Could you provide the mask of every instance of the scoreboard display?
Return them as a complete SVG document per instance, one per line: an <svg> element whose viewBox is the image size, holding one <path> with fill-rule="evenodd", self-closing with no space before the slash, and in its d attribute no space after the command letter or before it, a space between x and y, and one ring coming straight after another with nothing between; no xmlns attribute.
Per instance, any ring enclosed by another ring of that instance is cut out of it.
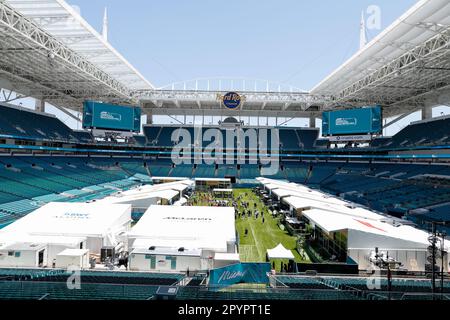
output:
<svg viewBox="0 0 450 320"><path fill-rule="evenodd" d="M373 134L379 134L382 130L382 117L381 106L374 106L372 107L363 107L363 108L324 112L322 115L322 132L323 136L348 135Z"/></svg>
<svg viewBox="0 0 450 320"><path fill-rule="evenodd" d="M118 131L139 132L141 128L141 110L139 107L115 105L90 101L85 101L83 108L83 128L111 130Z"/></svg>

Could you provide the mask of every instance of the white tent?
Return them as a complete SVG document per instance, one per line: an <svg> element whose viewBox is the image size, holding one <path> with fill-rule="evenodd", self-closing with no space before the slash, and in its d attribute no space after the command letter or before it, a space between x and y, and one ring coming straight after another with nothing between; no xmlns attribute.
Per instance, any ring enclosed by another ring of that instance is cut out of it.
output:
<svg viewBox="0 0 450 320"><path fill-rule="evenodd" d="M293 260L294 258L294 256L291 251L291 250L286 249L280 242L275 248L267 250L267 254L269 259L288 259Z"/></svg>
<svg viewBox="0 0 450 320"><path fill-rule="evenodd" d="M153 185L147 185L115 194L95 202L108 203L127 204L131 204L133 208L146 209L151 205L156 204L162 199L167 200L168 203L172 203L177 196L181 197L186 190L195 183L191 180L183 180L179 181Z"/></svg>
<svg viewBox="0 0 450 320"><path fill-rule="evenodd" d="M303 210L303 216L307 218L314 227L325 234L332 240L335 234L345 235L347 252L348 257L350 257L359 265L359 269L363 270L372 267L367 258L372 254L376 247L381 251L389 252L389 256L402 263L405 268L411 271L424 271L427 263L427 249L429 245L428 237L428 233L410 226L398 223L384 222L348 214L335 212L319 209ZM444 265L447 267L448 263L444 261ZM445 248L449 247L446 241Z"/></svg>
<svg viewBox="0 0 450 320"><path fill-rule="evenodd" d="M0 248L8 244L30 242L48 245L48 255L51 260L59 253L67 248L73 249L78 248L89 249L91 253L98 254L103 246L115 246L121 242L119 235L129 230L131 219L131 206L126 204L92 203L76 203L52 202L47 204L0 230Z"/></svg>
<svg viewBox="0 0 450 320"><path fill-rule="evenodd" d="M234 215L234 209L230 207L197 207L163 206L151 205L140 220L128 233L128 243L130 251L130 270L145 271L152 270L169 271L202 270L212 268L214 254L219 252L224 253L236 253L236 233Z"/></svg>
<svg viewBox="0 0 450 320"><path fill-rule="evenodd" d="M69 268L69 267L88 268L89 266L89 249L66 249L58 254L57 254L55 263L57 268Z"/></svg>
<svg viewBox="0 0 450 320"><path fill-rule="evenodd" d="M172 247L177 248L182 247L196 249L210 249L221 252L227 252L227 243L235 243L236 239L234 215L234 209L230 207L215 207L212 211L212 207L195 207L163 206L151 205L136 225L127 233L130 240L130 245L135 249L140 242L133 242L142 239L147 239L146 244L148 243L157 247Z"/></svg>

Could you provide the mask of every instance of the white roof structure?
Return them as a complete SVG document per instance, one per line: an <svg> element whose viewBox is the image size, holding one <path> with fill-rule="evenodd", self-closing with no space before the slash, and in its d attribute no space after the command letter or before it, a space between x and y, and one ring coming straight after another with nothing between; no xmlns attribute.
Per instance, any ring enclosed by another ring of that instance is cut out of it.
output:
<svg viewBox="0 0 450 320"><path fill-rule="evenodd" d="M61 252L57 254L57 256L74 257L80 257L88 253L90 251L87 249L66 249Z"/></svg>
<svg viewBox="0 0 450 320"><path fill-rule="evenodd" d="M74 240L86 237L105 237L113 233L131 220L131 206L123 204L77 203L52 202L43 206L11 224L0 230L0 242L21 241L27 241L31 240L56 243L73 243Z"/></svg>
<svg viewBox="0 0 450 320"><path fill-rule="evenodd" d="M37 1L7 0L8 3L22 14L35 22L51 35L65 44L71 49L85 57L113 77L125 85L134 90L141 89L152 89L153 85L142 76L137 69L132 66L129 62L90 25L84 20L76 9L63 0L41 0Z"/></svg>
<svg viewBox="0 0 450 320"><path fill-rule="evenodd" d="M31 242L13 242L15 243L11 243L3 245L3 247L0 243L0 250L5 251L39 251L43 248L45 248L45 244L41 243Z"/></svg>
<svg viewBox="0 0 450 320"><path fill-rule="evenodd" d="M187 177L169 177L157 176L153 176L149 178L154 181L161 180L180 181L186 180L190 179Z"/></svg>
<svg viewBox="0 0 450 320"><path fill-rule="evenodd" d="M312 199L291 196L282 199L282 201L290 205L296 209L321 209L329 211L336 212L347 215L357 217L374 220L386 220L386 217L366 209L359 207L351 207L344 205L329 203L325 202L322 200Z"/></svg>
<svg viewBox="0 0 450 320"><path fill-rule="evenodd" d="M182 192L189 188L194 182L191 180L182 180L184 181L179 181L154 185L145 185L140 187L114 194L103 199L94 202L101 203L120 203L131 204L135 208L147 208L151 205L156 203L156 199L163 199L171 201Z"/></svg>
<svg viewBox="0 0 450 320"><path fill-rule="evenodd" d="M362 248L376 246L388 248L388 247L400 249L411 248L426 248L429 246L428 237L428 233L410 226L397 224L395 226L389 223L353 217L347 215L320 209L313 209L302 212L314 225L318 226L324 231L328 233L343 230L349 231L348 240L348 248ZM377 241L368 241L377 237Z"/></svg>
<svg viewBox="0 0 450 320"><path fill-rule="evenodd" d="M311 190L307 187L270 179L260 178L256 178L259 182L271 188L272 192L281 198L281 200L296 209L302 209L302 216L306 217L312 224L319 227L327 233L339 231L347 231L348 235L348 249L374 249L375 247L403 249L416 249L425 250L429 244L428 239L428 234L423 231L402 223L402 220L380 214L328 195L316 190Z"/></svg>
<svg viewBox="0 0 450 320"><path fill-rule="evenodd" d="M79 111L83 100L89 99L130 104L139 102L132 97L132 91L140 89L153 89L152 84L148 81L119 53L95 30L84 20L74 8L62 0L9 0L0 2L0 24L3 30L0 34L0 39L4 48L8 48L11 52L3 52L2 57L3 68L0 69L0 78L7 79L2 87L27 95L42 99L60 107L67 107Z"/></svg>
<svg viewBox="0 0 450 320"><path fill-rule="evenodd" d="M158 184L154 185L146 185L140 186L136 188L125 191L119 192L108 198L120 198L132 196L142 195L146 195L152 193L167 191L176 191L178 195L178 193L184 191L194 184L192 180L184 180L180 181Z"/></svg>
<svg viewBox="0 0 450 320"><path fill-rule="evenodd" d="M279 243L275 248L267 250L267 254L269 259L289 259L293 260L295 258L291 251L291 250L286 249L283 245L284 244Z"/></svg>
<svg viewBox="0 0 450 320"><path fill-rule="evenodd" d="M214 260L219 261L234 261L239 262L240 260L240 258L239 253L226 253L216 252L214 256Z"/></svg>
<svg viewBox="0 0 450 320"><path fill-rule="evenodd" d="M226 182L231 182L231 179L229 178L196 178L193 180L198 181L209 181Z"/></svg>
<svg viewBox="0 0 450 320"><path fill-rule="evenodd" d="M153 185L151 186L152 190L156 191L159 190L173 189L174 190L183 191L190 187L194 185L194 181L187 179L177 181L160 184Z"/></svg>
<svg viewBox="0 0 450 320"><path fill-rule="evenodd" d="M298 187L290 188L292 187L287 188L282 186L278 186L278 187L271 190L272 193L281 199L282 198L289 196L305 197L312 198L317 198L324 199L324 201L336 203L343 204L347 202L327 195L321 192L315 190L302 188L301 187L297 188Z"/></svg>
<svg viewBox="0 0 450 320"><path fill-rule="evenodd" d="M404 108L423 105L432 93L436 97L444 90L448 93L450 82L448 70L450 35L450 2L446 0L420 0L409 10L344 63L318 84L311 90L311 94L330 95L336 98L332 105L337 106L353 101L355 105L368 104L381 104L388 107L384 111L394 115ZM435 105L444 102L434 101Z"/></svg>
<svg viewBox="0 0 450 320"><path fill-rule="evenodd" d="M291 197L303 198L308 199L319 201L326 203L340 205L349 205L349 203L345 201L316 190L311 189L305 186L293 183L270 179L260 178L256 179L274 194L280 198ZM299 204L302 200L292 200Z"/></svg>
<svg viewBox="0 0 450 320"><path fill-rule="evenodd" d="M187 203L187 199L183 197L182 197L172 205L177 206L182 206L186 204Z"/></svg>
<svg viewBox="0 0 450 320"><path fill-rule="evenodd" d="M86 236L66 236L62 237L49 235L49 236L30 235L28 234L24 235L19 233L15 240L26 243L50 243L54 245L73 247L77 245L86 240ZM7 237L8 241L11 240L10 235L12 234L8 234ZM2 238L0 235L0 239Z"/></svg>
<svg viewBox="0 0 450 320"><path fill-rule="evenodd" d="M179 192L171 189L165 190L155 190L157 191L149 190L129 190L134 192L126 193L122 193L118 195L109 196L101 200L94 202L101 203L106 203L119 204L123 203L126 204L130 204L134 207L141 207L140 204L145 204L147 200L152 201L152 199L160 199L171 200L179 194ZM145 207L148 207L153 202L149 202Z"/></svg>
<svg viewBox="0 0 450 320"><path fill-rule="evenodd" d="M280 198L282 202L287 204L296 210L301 209L319 209L342 214L347 216L372 220L377 221L396 221L401 219L386 216L352 203L322 192L318 190L314 190L302 185L269 179L263 178L257 178L258 181L271 190L271 192Z"/></svg>
<svg viewBox="0 0 450 320"><path fill-rule="evenodd" d="M229 193L233 192L233 189L226 189L220 188L216 188L212 190L214 191L212 192L220 192Z"/></svg>
<svg viewBox="0 0 450 320"><path fill-rule="evenodd" d="M134 248L147 248L151 246L159 247L178 248L182 247L190 249L208 249L221 252L227 252L227 243L236 241L234 217L234 209L230 207L217 207L211 210L211 207L196 207L163 206L151 205L136 225L131 230L128 234L129 239L136 239L131 246Z"/></svg>
<svg viewBox="0 0 450 320"><path fill-rule="evenodd" d="M198 249L186 249L186 248L182 251L178 251L178 248L159 247L151 250L149 249L150 245L148 245L147 241L142 241L142 239L136 240L136 246L131 253L136 254L145 254L170 255L185 256L189 256L200 257L202 252Z"/></svg>

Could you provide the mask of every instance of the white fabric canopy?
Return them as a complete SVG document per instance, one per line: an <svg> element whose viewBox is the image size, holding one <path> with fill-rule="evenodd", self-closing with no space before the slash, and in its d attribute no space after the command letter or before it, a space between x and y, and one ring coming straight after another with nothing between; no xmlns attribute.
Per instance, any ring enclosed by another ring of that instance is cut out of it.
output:
<svg viewBox="0 0 450 320"><path fill-rule="evenodd" d="M271 259L294 259L294 256L291 251L291 250L286 249L280 242L275 248L267 250L268 258Z"/></svg>
<svg viewBox="0 0 450 320"><path fill-rule="evenodd" d="M176 248L183 247L190 249L209 249L221 252L227 252L227 247L228 243L235 243L236 239L236 233L234 211L233 207L208 207L186 206L182 207L178 206L165 206L151 205L139 221L128 233L128 237L135 240L132 246L135 248L139 247L139 240L146 240L144 247L148 245L159 247L172 247Z"/></svg>

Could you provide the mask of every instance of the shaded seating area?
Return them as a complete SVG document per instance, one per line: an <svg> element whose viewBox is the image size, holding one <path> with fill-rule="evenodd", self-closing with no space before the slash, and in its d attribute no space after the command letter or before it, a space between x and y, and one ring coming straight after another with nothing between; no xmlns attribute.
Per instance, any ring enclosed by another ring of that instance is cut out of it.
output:
<svg viewBox="0 0 450 320"><path fill-rule="evenodd" d="M2 103L0 105L0 114L2 115L0 121L0 135L18 138L45 140L79 142L79 141L73 131L61 121L53 115L37 112L28 109Z"/></svg>

